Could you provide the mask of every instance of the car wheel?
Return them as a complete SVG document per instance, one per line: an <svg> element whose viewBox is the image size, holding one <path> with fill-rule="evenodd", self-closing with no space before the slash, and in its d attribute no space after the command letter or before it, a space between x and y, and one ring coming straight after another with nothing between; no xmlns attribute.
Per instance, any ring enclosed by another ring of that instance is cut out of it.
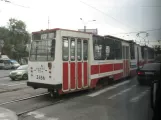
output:
<svg viewBox="0 0 161 120"><path fill-rule="evenodd" d="M26 74L24 74L22 78L25 80L29 79L28 78L28 75Z"/></svg>

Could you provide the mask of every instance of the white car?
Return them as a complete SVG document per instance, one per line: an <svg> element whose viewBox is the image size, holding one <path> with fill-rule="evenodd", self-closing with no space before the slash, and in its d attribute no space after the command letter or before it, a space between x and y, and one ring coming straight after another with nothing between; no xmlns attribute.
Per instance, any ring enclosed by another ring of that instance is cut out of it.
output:
<svg viewBox="0 0 161 120"><path fill-rule="evenodd" d="M4 62L4 66L3 69L18 69L16 68L20 67L20 65L17 61L13 60L7 60Z"/></svg>
<svg viewBox="0 0 161 120"><path fill-rule="evenodd" d="M10 72L10 73L9 77L13 80L22 80L20 79L25 80L29 79L28 78L28 65L23 65L19 67L15 70Z"/></svg>

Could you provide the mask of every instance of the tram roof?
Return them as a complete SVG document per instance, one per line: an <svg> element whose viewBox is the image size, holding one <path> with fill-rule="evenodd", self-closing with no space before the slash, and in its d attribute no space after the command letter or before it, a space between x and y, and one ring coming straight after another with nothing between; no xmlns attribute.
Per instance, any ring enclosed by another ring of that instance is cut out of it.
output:
<svg viewBox="0 0 161 120"><path fill-rule="evenodd" d="M67 29L57 28L52 28L54 29L49 29L43 30L32 32L32 34L40 33L43 32L41 33L46 32L53 32L59 30L68 31L72 32L76 32L88 34L92 34L94 33L80 31Z"/></svg>

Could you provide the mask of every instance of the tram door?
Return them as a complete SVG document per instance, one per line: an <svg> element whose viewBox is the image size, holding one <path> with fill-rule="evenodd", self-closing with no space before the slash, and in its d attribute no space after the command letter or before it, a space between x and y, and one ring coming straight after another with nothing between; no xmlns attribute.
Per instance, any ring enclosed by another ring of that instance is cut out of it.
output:
<svg viewBox="0 0 161 120"><path fill-rule="evenodd" d="M88 40L81 39L77 38L68 37L64 38L63 39L63 50L62 54L65 59L63 59L63 91L66 91L80 89L87 87L88 87Z"/></svg>

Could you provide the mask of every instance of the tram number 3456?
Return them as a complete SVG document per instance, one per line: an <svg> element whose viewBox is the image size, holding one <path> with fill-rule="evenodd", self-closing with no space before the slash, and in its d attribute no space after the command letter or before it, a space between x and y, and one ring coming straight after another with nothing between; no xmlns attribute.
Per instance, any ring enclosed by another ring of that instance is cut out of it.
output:
<svg viewBox="0 0 161 120"><path fill-rule="evenodd" d="M40 75L37 75L36 79L43 80L45 80L45 77Z"/></svg>

